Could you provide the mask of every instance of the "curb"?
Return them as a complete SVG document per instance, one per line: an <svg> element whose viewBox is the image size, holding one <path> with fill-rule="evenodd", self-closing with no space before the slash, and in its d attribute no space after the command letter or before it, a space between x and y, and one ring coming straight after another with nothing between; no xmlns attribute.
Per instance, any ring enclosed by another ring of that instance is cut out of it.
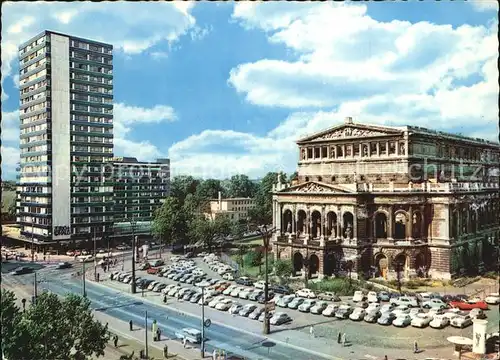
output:
<svg viewBox="0 0 500 360"><path fill-rule="evenodd" d="M305 348L301 347L279 340L270 337L266 337L260 334L255 334L255 333L221 323L217 321L213 321L211 322L219 326L225 327L232 330L247 334L247 335L263 337L266 341L268 339L279 344L296 350L303 351L322 358L328 358L334 360L344 360L341 358L335 357L331 355L318 352ZM158 304L148 299L141 297L142 301L150 303L157 306L163 306L171 310L184 315L197 317L196 315L167 305ZM92 283L105 288L109 289L111 287L92 281ZM134 298L135 296L127 292L123 293ZM117 288L113 290L118 290Z"/></svg>

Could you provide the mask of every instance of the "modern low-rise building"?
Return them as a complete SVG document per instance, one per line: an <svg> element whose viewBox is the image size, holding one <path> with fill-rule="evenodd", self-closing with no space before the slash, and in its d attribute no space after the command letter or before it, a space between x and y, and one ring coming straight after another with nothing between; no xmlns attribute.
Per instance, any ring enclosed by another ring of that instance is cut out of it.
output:
<svg viewBox="0 0 500 360"><path fill-rule="evenodd" d="M101 171L102 166L113 154L113 49L112 45L50 31L44 31L21 45L19 49L20 129L20 140L21 156L17 190L17 221L20 226L20 234L38 244L48 244L88 238L94 234L98 237L111 230L113 218L109 213L113 206L113 185L104 180Z"/></svg>
<svg viewBox="0 0 500 360"><path fill-rule="evenodd" d="M333 275L347 271L355 276L359 273L387 278L425 276L448 279L463 274L474 274L485 269L496 269L500 230L499 221L499 167L500 145L486 140L436 131L414 126L395 127L355 123L348 117L344 124L311 135L299 140L298 180L293 184L277 184L273 191L273 223L277 230L272 241L275 257L291 259L297 274L306 269L310 275Z"/></svg>
<svg viewBox="0 0 500 360"><path fill-rule="evenodd" d="M244 220L248 219L248 211L255 206L255 201L251 198L222 198L221 192L218 193L218 198L210 200L210 213L206 213L207 217L212 219L218 216L224 215L235 221Z"/></svg>
<svg viewBox="0 0 500 360"><path fill-rule="evenodd" d="M155 162L141 162L132 157L116 157L109 160L105 168L106 180L113 182L113 203L112 214L114 223L113 228L113 234L126 234L132 232L132 223L135 227L134 232L141 234L150 234L150 228L155 210L159 208L169 193L170 179L170 159L159 159Z"/></svg>

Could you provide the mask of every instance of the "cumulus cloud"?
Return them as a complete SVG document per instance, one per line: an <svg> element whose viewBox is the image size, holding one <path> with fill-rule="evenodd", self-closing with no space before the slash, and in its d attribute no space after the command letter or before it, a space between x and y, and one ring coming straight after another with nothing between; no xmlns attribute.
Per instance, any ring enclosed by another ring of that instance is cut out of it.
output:
<svg viewBox="0 0 500 360"><path fill-rule="evenodd" d="M156 52L151 52L150 55L154 60L162 60L168 58L168 54L167 52L159 51L154 51Z"/></svg>
<svg viewBox="0 0 500 360"><path fill-rule="evenodd" d="M10 112L1 112L2 119L1 126L2 131L1 132L1 136L2 142L19 141L20 130L19 129L19 114L18 110Z"/></svg>
<svg viewBox="0 0 500 360"><path fill-rule="evenodd" d="M20 159L20 152L18 147L6 146L2 145L1 148L2 162L1 167L2 165L2 172L6 172L4 176L3 174L3 178L8 178L14 176L16 171L17 164Z"/></svg>
<svg viewBox="0 0 500 360"><path fill-rule="evenodd" d="M470 2L475 10L480 11L478 12L491 11L498 11L498 1L496 0L471 0Z"/></svg>

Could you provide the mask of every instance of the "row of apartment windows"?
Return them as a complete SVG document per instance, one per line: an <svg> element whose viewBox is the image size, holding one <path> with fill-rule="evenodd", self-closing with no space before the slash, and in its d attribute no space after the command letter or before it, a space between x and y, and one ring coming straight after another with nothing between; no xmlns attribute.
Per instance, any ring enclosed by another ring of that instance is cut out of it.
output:
<svg viewBox="0 0 500 360"><path fill-rule="evenodd" d="M245 205L250 204L248 205L253 205L253 201L251 200L237 200L232 202L233 205Z"/></svg>
<svg viewBox="0 0 500 360"><path fill-rule="evenodd" d="M21 150L21 154L33 152L51 151L51 146L47 145L40 145L38 146L34 146L26 148L22 148Z"/></svg>
<svg viewBox="0 0 500 360"><path fill-rule="evenodd" d="M20 188L21 193L22 192L31 193L49 193L51 192L51 188L50 187L34 186L24 186Z"/></svg>
<svg viewBox="0 0 500 360"><path fill-rule="evenodd" d="M30 156L21 158L21 161L19 161L23 164L25 163L40 162L44 162L48 161L48 156L46 155L40 155L36 156Z"/></svg>
<svg viewBox="0 0 500 360"><path fill-rule="evenodd" d="M75 187L73 188L73 192L82 192L86 193L97 192L111 192L113 191L113 187L109 186L99 187L90 186L92 187Z"/></svg>
<svg viewBox="0 0 500 360"><path fill-rule="evenodd" d="M110 65L112 64L112 60L111 58L97 55L89 54L85 54L87 53L77 51L73 51L71 55L72 57L76 59L90 61L97 62L105 64Z"/></svg>
<svg viewBox="0 0 500 360"><path fill-rule="evenodd" d="M159 190L157 191L167 190L167 186L165 185L151 185L147 186L138 186L126 187L128 188L116 186L114 189L117 190L137 191L144 190Z"/></svg>
<svg viewBox="0 0 500 360"><path fill-rule="evenodd" d="M113 140L110 138L106 138L90 136L91 137L85 136L73 136L73 141L78 142L85 142L102 143L109 144L113 143Z"/></svg>
<svg viewBox="0 0 500 360"><path fill-rule="evenodd" d="M42 165L38 166L26 166L22 168L21 172L24 173L43 172L48 172L50 169L51 168L47 165Z"/></svg>
<svg viewBox="0 0 500 360"><path fill-rule="evenodd" d="M104 162L104 157L102 156L97 156L93 155L89 156L83 156L79 155L77 156L72 156L72 161L77 162L95 162L100 163Z"/></svg>
<svg viewBox="0 0 500 360"><path fill-rule="evenodd" d="M23 105L32 101L34 101L40 99L44 97L50 97L50 92L51 91L47 90L40 93L33 95L30 96L20 100L20 104Z"/></svg>
<svg viewBox="0 0 500 360"><path fill-rule="evenodd" d="M41 110L48 108L50 108L50 102L49 102L46 101L39 104L33 105L22 110L23 115L24 114L28 114L31 112L33 112Z"/></svg>
<svg viewBox="0 0 500 360"><path fill-rule="evenodd" d="M95 96L92 96L80 94L72 94L72 100L76 100L90 102L94 102L101 103L110 104L114 101L112 99Z"/></svg>
<svg viewBox="0 0 500 360"><path fill-rule="evenodd" d="M26 144L32 142L41 141L49 139L49 138L48 134L44 133L39 135L33 136L26 138L21 139L20 143L22 144Z"/></svg>
<svg viewBox="0 0 500 360"><path fill-rule="evenodd" d="M113 221L113 217L111 216L92 216L90 217L78 217L73 219L73 223L75 224L79 224L96 222L100 222ZM90 233L90 228L88 232L87 230L83 231L80 229L76 228L74 233Z"/></svg>
<svg viewBox="0 0 500 360"><path fill-rule="evenodd" d="M49 218L37 218L29 216L21 216L20 218L21 222L30 223L41 225L51 225L51 219ZM31 230L28 226L27 230L31 231Z"/></svg>
<svg viewBox="0 0 500 360"><path fill-rule="evenodd" d="M19 55L23 55L25 53L29 51L33 48L37 46L46 42L47 38L46 36L42 36L42 37L31 43L26 46L19 51Z"/></svg>
<svg viewBox="0 0 500 360"><path fill-rule="evenodd" d="M99 207L75 207L73 208L72 209L72 213L75 214L89 214L96 213L109 212L113 210L111 208Z"/></svg>
<svg viewBox="0 0 500 360"><path fill-rule="evenodd" d="M72 151L79 152L101 153L110 153L110 155L113 151L113 149L112 148L102 147L95 147L87 146L77 145L72 147Z"/></svg>
<svg viewBox="0 0 500 360"><path fill-rule="evenodd" d="M77 183L77 184L83 182L92 182L96 183L101 182L101 178L98 176L73 176L72 178L72 182Z"/></svg>
<svg viewBox="0 0 500 360"><path fill-rule="evenodd" d="M97 113L113 114L113 110L111 109L100 107L92 106L77 104L72 104L72 110L77 111L81 111Z"/></svg>
<svg viewBox="0 0 500 360"><path fill-rule="evenodd" d="M38 82L27 87L22 90L21 89L21 94L25 94L35 90L41 87L48 86L50 86L50 80L46 79L43 80Z"/></svg>
<svg viewBox="0 0 500 360"><path fill-rule="evenodd" d="M43 204L50 204L51 202L51 198L49 197L43 197L29 196L25 196L27 197L23 197L21 201L23 202L27 202Z"/></svg>
<svg viewBox="0 0 500 360"><path fill-rule="evenodd" d="M159 203L159 201L154 199L145 200L133 199L129 199L125 200L116 200L116 202L115 203L124 205L137 204L152 204Z"/></svg>
<svg viewBox="0 0 500 360"><path fill-rule="evenodd" d="M103 77L98 76L94 76L86 74L80 74L72 73L72 77L73 79L87 81L96 83L112 85L113 83L112 79L108 79Z"/></svg>
<svg viewBox="0 0 500 360"><path fill-rule="evenodd" d="M51 209L33 206L23 206L25 207L21 207L21 211L24 212L35 214L51 214Z"/></svg>
<svg viewBox="0 0 500 360"><path fill-rule="evenodd" d="M105 74L109 74L108 75L113 73L112 69L101 66L97 66L93 65L83 64L72 62L71 61L70 66L71 68L76 69L87 71L96 72Z"/></svg>
<svg viewBox="0 0 500 360"><path fill-rule="evenodd" d="M46 48L45 47L38 50L29 56L24 59L23 58L22 64L24 64L43 54L46 52Z"/></svg>
<svg viewBox="0 0 500 360"><path fill-rule="evenodd" d="M71 46L73 47L100 53L107 54L112 54L112 48L100 46L100 45L89 44L78 40L71 40Z"/></svg>
<svg viewBox="0 0 500 360"><path fill-rule="evenodd" d="M50 113L46 112L44 113L42 113L35 115L30 116L20 120L22 125L34 122L38 122L38 121L50 119Z"/></svg>
<svg viewBox="0 0 500 360"><path fill-rule="evenodd" d="M47 73L47 69L44 69L40 71L25 78L21 80L20 81L20 85L23 85L29 82L36 80L36 79L46 75Z"/></svg>
<svg viewBox="0 0 500 360"><path fill-rule="evenodd" d="M91 203L108 202L113 201L113 197L109 196L89 196L87 197L74 197L72 198L72 202L73 204L84 203Z"/></svg>
<svg viewBox="0 0 500 360"><path fill-rule="evenodd" d="M111 91L113 90L102 87L89 85L78 84L74 83L76 84L72 84L72 89L76 90L93 92L97 93L101 93L110 94L113 92Z"/></svg>
<svg viewBox="0 0 500 360"><path fill-rule="evenodd" d="M40 66L44 65L45 63L49 63L50 65L50 59L47 58L43 58L38 61L20 70L19 72L21 76L35 69Z"/></svg>
<svg viewBox="0 0 500 360"><path fill-rule="evenodd" d="M36 125L34 125L21 129L20 134L21 132L21 135L43 130L50 129L50 124L46 123L42 124ZM22 144L22 139L21 142Z"/></svg>
<svg viewBox="0 0 500 360"><path fill-rule="evenodd" d="M79 125L73 125L72 128L73 131L82 132L102 133L103 134L112 134L112 129L110 128L97 127L93 126Z"/></svg>

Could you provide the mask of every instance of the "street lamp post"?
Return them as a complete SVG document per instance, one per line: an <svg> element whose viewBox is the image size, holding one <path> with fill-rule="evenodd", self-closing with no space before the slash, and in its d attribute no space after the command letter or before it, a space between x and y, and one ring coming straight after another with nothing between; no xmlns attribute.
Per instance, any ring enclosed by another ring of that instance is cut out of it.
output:
<svg viewBox="0 0 500 360"><path fill-rule="evenodd" d="M96 245L96 241L95 226L93 229L93 244L94 252L93 250L94 262L94 280L97 281L97 259L96 254L97 256Z"/></svg>
<svg viewBox="0 0 500 360"><path fill-rule="evenodd" d="M136 222L133 218L130 222L132 229L132 276L131 289L131 293L134 294L136 293L136 289L135 268L136 248L135 228Z"/></svg>
<svg viewBox="0 0 500 360"><path fill-rule="evenodd" d="M271 233L275 230L273 229L268 229L266 224L259 227L259 231L262 236L264 244L265 250L265 276L264 295L265 303L264 310L263 333L268 335L270 332L270 324L268 314L269 314L268 299L269 301L268 274L268 251Z"/></svg>
<svg viewBox="0 0 500 360"><path fill-rule="evenodd" d="M34 220L32 215L31 220L31 255L31 262L34 262L35 249L34 248Z"/></svg>
<svg viewBox="0 0 500 360"><path fill-rule="evenodd" d="M204 332L205 326L205 317L204 308L205 294L204 290L205 288L208 284L203 283L198 287L201 287L202 291L201 300L202 300L201 315L201 357L203 360L205 353L205 330Z"/></svg>

